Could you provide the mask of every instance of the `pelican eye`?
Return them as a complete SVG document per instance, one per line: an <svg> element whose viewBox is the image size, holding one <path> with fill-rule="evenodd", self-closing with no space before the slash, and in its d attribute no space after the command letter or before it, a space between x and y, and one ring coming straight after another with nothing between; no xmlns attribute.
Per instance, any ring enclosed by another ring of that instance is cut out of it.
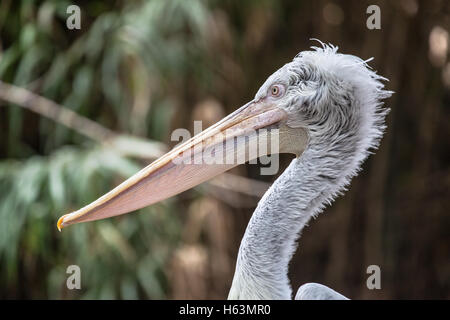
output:
<svg viewBox="0 0 450 320"><path fill-rule="evenodd" d="M282 95L283 91L283 87L279 85L272 85L270 88L270 93L272 97L280 97Z"/></svg>

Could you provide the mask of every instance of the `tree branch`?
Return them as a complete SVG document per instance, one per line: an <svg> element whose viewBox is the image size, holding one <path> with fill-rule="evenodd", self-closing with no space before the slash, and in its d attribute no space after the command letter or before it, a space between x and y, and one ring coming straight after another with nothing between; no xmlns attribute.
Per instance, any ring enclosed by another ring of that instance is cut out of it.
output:
<svg viewBox="0 0 450 320"><path fill-rule="evenodd" d="M117 135L112 131L87 118L81 116L73 111L62 106L42 96L36 94L28 90L0 81L0 99L30 110L43 116L53 120L81 134L99 142L103 142L105 139L109 139Z"/></svg>

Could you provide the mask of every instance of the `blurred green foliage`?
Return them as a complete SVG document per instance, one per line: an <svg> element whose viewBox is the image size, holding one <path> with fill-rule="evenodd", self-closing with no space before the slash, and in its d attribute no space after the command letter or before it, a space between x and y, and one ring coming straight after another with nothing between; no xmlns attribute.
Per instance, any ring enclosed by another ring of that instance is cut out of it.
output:
<svg viewBox="0 0 450 320"><path fill-rule="evenodd" d="M5 157L25 160L4 160L0 164L0 296L44 298L65 298L68 293L81 298L166 298L167 288L164 268L170 249L177 242L179 230L177 217L169 213L174 210L170 204L152 206L144 210L147 214L116 221L103 221L58 233L54 224L60 215L85 205L109 190L122 179L135 173L142 164L89 142L66 128L44 118L31 120L33 128L23 128L28 113L10 104L0 115L7 117L7 128L1 128L4 146L0 154ZM25 1L3 1L0 5L0 26L2 50L0 64L0 79L35 91L87 117L93 118L115 130L129 132L158 139L166 137L173 103L167 93L181 75L194 72L192 62L200 55L206 18L204 3L197 1L153 1L111 3L93 0L82 5L82 29L71 31L66 28L65 22L70 1ZM81 266L83 279L82 292L69 293L65 286L65 269L70 263ZM23 130L35 130L39 136L34 138L37 150L31 150L28 141L22 141ZM84 149L64 146L70 144L85 144ZM18 278L34 285L17 285Z"/></svg>
<svg viewBox="0 0 450 320"><path fill-rule="evenodd" d="M75 295L84 298L116 298L133 299L143 296L155 298L165 298L166 283L162 267L178 237L179 226L168 205L157 205L144 210L147 214L139 215L132 219L121 219L82 225L78 228L64 230L62 235L55 230L55 222L61 213L92 201L110 189L117 181L114 177L127 177L138 171L139 167L135 162L122 157L108 149L95 147L88 151L80 150L65 146L48 157L35 156L23 162L13 161L5 161L0 164L0 243L1 265L0 282L12 291L21 289L15 286L23 268L27 274L24 289L35 298L62 298L68 292L65 286L65 270L68 265L75 264L81 266L83 287L88 288ZM33 288L46 288L47 292L33 292Z"/></svg>

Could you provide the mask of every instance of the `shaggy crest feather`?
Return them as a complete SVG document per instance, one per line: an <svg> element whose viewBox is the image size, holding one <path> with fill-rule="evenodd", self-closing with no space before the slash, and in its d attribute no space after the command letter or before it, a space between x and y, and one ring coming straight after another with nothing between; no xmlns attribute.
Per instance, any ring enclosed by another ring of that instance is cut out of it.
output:
<svg viewBox="0 0 450 320"><path fill-rule="evenodd" d="M352 55L338 53L338 47L318 41L322 47L311 47L311 51L300 52L291 62L285 65L269 77L255 96L255 100L266 99L268 90L274 83L285 87L285 95L276 103L288 113L288 126L306 128L310 139L307 148L299 158L294 159L285 171L276 181L261 199L250 221L240 246L234 279L229 295L229 299L291 299L292 292L288 277L288 265L297 246L297 240L301 231L311 218L316 216L339 195L345 191L351 180L359 171L363 162L369 154L371 149L376 149L386 127L384 121L389 109L383 107L382 100L389 97L393 92L384 90L383 80L387 80L371 69L367 63L372 59L364 60ZM305 290L305 286L299 296L304 297Z"/></svg>

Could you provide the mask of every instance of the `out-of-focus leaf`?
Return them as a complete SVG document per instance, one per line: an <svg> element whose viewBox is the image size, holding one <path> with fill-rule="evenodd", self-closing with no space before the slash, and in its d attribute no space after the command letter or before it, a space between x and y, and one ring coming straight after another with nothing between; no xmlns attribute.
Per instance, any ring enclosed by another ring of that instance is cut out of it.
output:
<svg viewBox="0 0 450 320"><path fill-rule="evenodd" d="M113 187L111 177L126 177L136 172L140 166L109 148L98 147L91 150L79 150L72 148L65 148L47 158L43 157L35 157L23 162L0 162L0 240L0 283L8 284L16 279L18 266L21 262L18 252L19 244L31 257L40 257L52 262L53 270L49 270L47 284L49 297L57 298L67 294L71 297L96 298L116 298L122 296L128 299L133 299L139 296L137 287L150 285L154 288L148 291L155 297L163 297L165 292L161 289L163 278L152 270L162 268L164 261L158 259L144 263L152 268L145 278L146 285L140 283L142 278L129 277L129 273L134 271L133 267L143 258L142 249L158 251L152 246L158 244L157 233L144 245L138 240L137 247L142 254L137 254L135 244L139 234L153 221L152 215L147 213L145 223L138 223L137 215L129 215L130 221L122 223L117 219L102 221L90 224L81 224L58 233L56 229L56 221L59 216L71 210L70 203L80 205L92 200ZM80 265L84 291L79 294L67 293L65 269L72 264ZM51 246L51 240L54 235L58 237L59 256L56 256Z"/></svg>

